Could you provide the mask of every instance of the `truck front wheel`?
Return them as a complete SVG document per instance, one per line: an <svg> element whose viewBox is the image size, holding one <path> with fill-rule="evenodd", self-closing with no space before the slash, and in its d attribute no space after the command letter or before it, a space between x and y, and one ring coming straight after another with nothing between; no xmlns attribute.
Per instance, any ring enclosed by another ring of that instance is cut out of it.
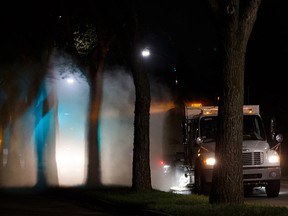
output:
<svg viewBox="0 0 288 216"><path fill-rule="evenodd" d="M201 195L201 194L206 195L208 195L210 191L210 184L207 183L204 176L203 172L199 164L197 167L196 165L195 174L195 183L194 185L195 193Z"/></svg>
<svg viewBox="0 0 288 216"><path fill-rule="evenodd" d="M266 193L268 197L278 197L280 190L280 180L275 180L271 181L268 181L268 183L266 187L265 186Z"/></svg>

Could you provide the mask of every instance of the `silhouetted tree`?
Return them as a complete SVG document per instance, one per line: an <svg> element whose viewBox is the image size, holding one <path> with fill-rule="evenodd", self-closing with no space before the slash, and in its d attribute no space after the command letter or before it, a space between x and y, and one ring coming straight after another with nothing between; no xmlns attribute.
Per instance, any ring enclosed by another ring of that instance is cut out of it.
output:
<svg viewBox="0 0 288 216"><path fill-rule="evenodd" d="M262 0L251 0L247 1L235 0L228 0L224 1L216 0L209 0L210 5L215 15L218 29L219 43L219 57L222 74L221 73L222 80L221 87L222 91L220 95L218 116L218 131L215 154L217 162L214 167L213 174L212 187L209 199L211 203L243 203L243 198L244 194L243 189L242 147L243 115L244 89L244 76L245 56L247 44L257 16L257 12Z"/></svg>
<svg viewBox="0 0 288 216"><path fill-rule="evenodd" d="M132 64L132 72L135 88L136 97L135 106L134 129L133 156L132 188L133 190L138 191L149 191L152 189L151 182L150 159L150 138L149 134L150 120L150 104L151 100L150 89L150 83L148 74L144 66L143 62L143 58L141 54L141 50L143 49L143 23L140 22L139 15L139 1L131 1L132 13L132 42L132 50L131 54Z"/></svg>
<svg viewBox="0 0 288 216"><path fill-rule="evenodd" d="M38 160L44 156L36 154L36 158L37 167L41 167L41 170L37 169L37 176L34 175L34 165L33 161L35 148L32 144L35 128L33 110L37 99L37 95L41 88L41 85L48 73L50 56L52 45L50 38L46 31L46 24L40 15L37 21L33 18L35 16L20 16L24 14L20 13L12 19L11 14L7 15L6 20L1 20L1 25L4 31L9 34L1 34L1 59L0 63L1 81L1 85L0 98L1 102L0 109L1 114L0 123L4 131L1 138L1 156L3 156L3 145L8 151L8 159L4 172L1 160L0 171L2 175L1 183L10 185L25 186L35 184L32 179L36 179L36 183L43 182L48 182L54 185L58 184L58 180L55 156L52 152L55 151L55 142L52 141L53 137L51 136L49 141L45 141L42 151L50 165L49 170L49 176L45 175L48 167L45 160ZM25 13L32 14L36 16L33 11L25 10ZM44 115L41 109L39 117L43 119ZM42 25L39 29L38 21L42 21ZM52 127L50 132L56 128ZM9 9L5 12L9 13Z"/></svg>
<svg viewBox="0 0 288 216"><path fill-rule="evenodd" d="M88 120L86 131L87 131L87 152L88 156L87 163L87 171L86 186L90 187L94 187L101 184L101 164L99 148L99 117L102 98L103 72L104 72L105 62L110 46L114 39L121 23L121 10L116 6L120 6L113 0L101 4L91 1L87 1L79 7L78 3L75 4L71 3L68 9L65 4L52 8L54 18L58 24L54 36L57 42L57 46L59 51L69 55L72 59L73 63L81 70L89 85L89 100L87 121Z"/></svg>

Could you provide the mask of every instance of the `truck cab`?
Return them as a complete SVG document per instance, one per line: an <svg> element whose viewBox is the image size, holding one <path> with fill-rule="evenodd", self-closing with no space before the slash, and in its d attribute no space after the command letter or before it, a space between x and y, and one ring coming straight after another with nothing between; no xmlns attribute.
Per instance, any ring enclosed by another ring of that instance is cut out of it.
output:
<svg viewBox="0 0 288 216"><path fill-rule="evenodd" d="M268 197L277 197L280 190L280 183L281 175L280 158L277 151L282 141L282 135L277 135L275 139L276 145L271 148L268 142L264 126L260 114L258 105L243 105L243 142L242 147L243 173L244 189L246 193L250 192L255 187L265 187L266 193ZM187 182L186 186L192 187L198 194L208 194L211 188L213 167L216 161L215 156L215 151L217 127L217 122L218 106L185 106L184 134L185 134L184 144L185 158L184 167L189 171L183 172Z"/></svg>

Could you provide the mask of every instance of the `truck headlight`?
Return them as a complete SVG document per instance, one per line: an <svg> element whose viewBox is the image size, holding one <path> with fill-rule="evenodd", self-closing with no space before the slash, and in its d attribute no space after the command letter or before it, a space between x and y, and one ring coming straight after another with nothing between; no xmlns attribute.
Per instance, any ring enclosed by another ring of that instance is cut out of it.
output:
<svg viewBox="0 0 288 216"><path fill-rule="evenodd" d="M269 163L278 163L280 160L278 155L271 155L273 156L269 156L268 159Z"/></svg>
<svg viewBox="0 0 288 216"><path fill-rule="evenodd" d="M215 158L207 158L204 160L204 164L207 165L213 166L214 165L216 161Z"/></svg>

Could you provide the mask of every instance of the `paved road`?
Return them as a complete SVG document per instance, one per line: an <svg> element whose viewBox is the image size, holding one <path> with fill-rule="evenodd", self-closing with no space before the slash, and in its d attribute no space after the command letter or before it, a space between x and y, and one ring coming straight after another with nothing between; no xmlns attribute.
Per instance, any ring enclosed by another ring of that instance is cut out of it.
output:
<svg viewBox="0 0 288 216"><path fill-rule="evenodd" d="M261 205L277 206L284 207L288 207L288 178L283 178L281 181L281 186L279 196L275 198L271 198L267 197L266 193L264 188L255 188L252 194L244 198L246 203L251 203Z"/></svg>

